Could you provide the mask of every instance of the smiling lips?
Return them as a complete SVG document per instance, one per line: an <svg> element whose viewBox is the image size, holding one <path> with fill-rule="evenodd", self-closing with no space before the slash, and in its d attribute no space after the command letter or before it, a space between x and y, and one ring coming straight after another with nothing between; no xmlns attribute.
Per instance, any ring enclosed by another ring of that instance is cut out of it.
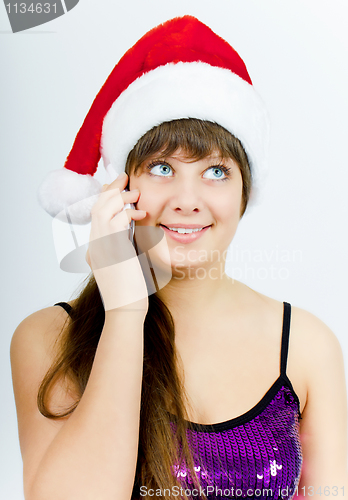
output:
<svg viewBox="0 0 348 500"><path fill-rule="evenodd" d="M194 241L198 239L204 233L208 230L210 226L204 226L181 224L169 224L166 226L162 224L160 225L164 230L170 237L176 241L183 243L189 243Z"/></svg>

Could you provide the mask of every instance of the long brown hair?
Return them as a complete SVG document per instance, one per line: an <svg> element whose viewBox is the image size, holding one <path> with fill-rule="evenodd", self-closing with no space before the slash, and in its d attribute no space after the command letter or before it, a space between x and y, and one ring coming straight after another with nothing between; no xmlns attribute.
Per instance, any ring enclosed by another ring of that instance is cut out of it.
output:
<svg viewBox="0 0 348 500"><path fill-rule="evenodd" d="M170 311L157 295L153 294L149 298L149 307L144 326L144 352L138 457L135 481L132 498L139 498L139 486L162 490L181 485L173 471L173 464L186 466L196 487L200 485L194 467L200 458L187 442L188 415L187 410L190 404L184 388L181 363L175 347L175 325ZM77 295L71 315L71 320L64 325L56 344L56 358L40 385L37 399L39 411L47 418L56 419L62 418L72 413L79 403L88 381L105 318L103 305L94 276L87 277ZM135 173L144 161L154 155L169 156L180 148L193 160L199 160L218 150L223 158L233 158L237 163L241 171L243 182L243 191L241 213L243 215L247 205L251 187L251 175L246 154L239 140L217 123L188 118L163 123L147 132L138 142L129 154L125 169L128 174ZM49 408L49 396L54 384L59 380L69 380L76 389L76 401L62 412L52 412ZM169 405L176 418L168 412Z"/></svg>

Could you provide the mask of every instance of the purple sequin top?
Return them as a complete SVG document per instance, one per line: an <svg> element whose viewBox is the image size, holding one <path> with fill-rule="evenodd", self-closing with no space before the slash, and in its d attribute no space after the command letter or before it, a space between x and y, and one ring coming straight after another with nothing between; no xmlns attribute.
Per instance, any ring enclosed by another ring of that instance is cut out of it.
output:
<svg viewBox="0 0 348 500"><path fill-rule="evenodd" d="M280 375L264 396L251 410L240 416L221 423L204 425L188 422L187 437L194 456L195 470L202 489L209 500L237 500L242 498L268 500L291 500L299 483L303 458L299 433L300 403L286 372L290 326L291 305L284 302L283 328L281 346ZM187 489L188 498L203 498L199 489L195 487L190 474L186 467L173 464L173 472L178 478L183 488ZM61 305L70 315L71 305L62 302L54 305ZM175 415L170 426L175 433ZM182 498L177 493L175 498Z"/></svg>
<svg viewBox="0 0 348 500"><path fill-rule="evenodd" d="M283 328L281 350L281 374L264 396L251 410L240 416L221 423L204 425L188 422L187 436L189 444L194 456L195 469L202 489L209 500L222 500L243 498L254 499L278 499L291 500L299 483L303 458L299 433L300 405L299 400L286 373L291 308L289 303L284 303ZM194 486L191 475L185 466L173 465L173 471L182 485L192 497L200 498L200 490ZM175 432L175 416L170 426Z"/></svg>

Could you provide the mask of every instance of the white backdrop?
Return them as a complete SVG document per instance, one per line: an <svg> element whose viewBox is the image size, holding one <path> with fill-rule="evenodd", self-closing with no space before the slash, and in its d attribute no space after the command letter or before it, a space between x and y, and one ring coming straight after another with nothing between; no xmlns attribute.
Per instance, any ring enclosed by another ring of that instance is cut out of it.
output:
<svg viewBox="0 0 348 500"><path fill-rule="evenodd" d="M348 349L346 310L347 298L347 211L348 167L347 163L348 69L347 3L343 0L293 0L287 3L276 0L219 0L210 3L196 0L177 0L173 2L131 0L127 2L80 0L79 4L67 14L49 23L25 32L12 34L4 5L0 4L0 32L2 77L0 98L2 195L2 327L0 355L1 394L0 433L0 499L22 500L22 465L19 447L9 359L9 347L12 333L22 319L34 311L69 298L84 275L68 275L59 269L55 255L51 230L52 219L36 204L36 189L47 171L62 167L78 130L96 94L117 61L148 29L175 16L193 14L232 44L245 61L254 84L266 103L271 117L270 172L262 203L244 218L235 239L229 271L260 292L311 311L329 325L341 342L347 367Z"/></svg>

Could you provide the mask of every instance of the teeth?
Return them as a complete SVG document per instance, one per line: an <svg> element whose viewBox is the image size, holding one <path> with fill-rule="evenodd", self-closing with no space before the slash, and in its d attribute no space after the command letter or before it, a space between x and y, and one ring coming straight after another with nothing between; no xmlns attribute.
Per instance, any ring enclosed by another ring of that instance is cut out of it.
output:
<svg viewBox="0 0 348 500"><path fill-rule="evenodd" d="M186 234L194 232L200 231L204 228L189 229L185 228L171 228L169 227L170 230L177 232L181 234Z"/></svg>

